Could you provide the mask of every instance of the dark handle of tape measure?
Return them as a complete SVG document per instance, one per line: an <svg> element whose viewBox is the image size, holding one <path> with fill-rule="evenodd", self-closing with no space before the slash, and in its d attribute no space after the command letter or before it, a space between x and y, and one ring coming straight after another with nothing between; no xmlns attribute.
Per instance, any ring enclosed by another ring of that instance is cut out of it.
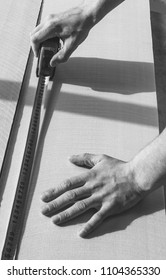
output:
<svg viewBox="0 0 166 280"><path fill-rule="evenodd" d="M33 162L38 134L40 117L41 105L43 93L43 90L38 89L37 91L33 108L31 120L28 133L25 149L24 153L20 172L17 186L14 200L10 218L4 246L1 259L6 260L12 259L16 259L19 246L22 229L24 220L23 220L25 212L25 206L27 202L28 194L28 190L31 172L32 170Z"/></svg>
<svg viewBox="0 0 166 280"><path fill-rule="evenodd" d="M51 67L50 65L50 61L53 56L58 52L59 48L59 39L58 37L54 37L43 42L40 49L38 57L38 62L36 72L37 77L42 76L47 77L45 76L49 76L51 80L52 79L54 75L55 71L55 67Z"/></svg>

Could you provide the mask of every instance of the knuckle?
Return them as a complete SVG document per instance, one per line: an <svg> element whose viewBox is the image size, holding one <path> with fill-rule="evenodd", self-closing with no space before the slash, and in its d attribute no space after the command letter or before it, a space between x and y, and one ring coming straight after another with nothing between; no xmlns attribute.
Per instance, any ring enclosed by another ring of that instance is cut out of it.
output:
<svg viewBox="0 0 166 280"><path fill-rule="evenodd" d="M62 192L62 184L60 184L55 187L57 188L53 190L52 193L53 194L58 194Z"/></svg>
<svg viewBox="0 0 166 280"><path fill-rule="evenodd" d="M60 184L61 189L67 189L71 187L71 180L70 179L66 179L64 182L62 182L61 186Z"/></svg>
<svg viewBox="0 0 166 280"><path fill-rule="evenodd" d="M50 212L57 208L57 206L56 202L50 202L52 203L48 203L47 206L47 207L49 211Z"/></svg>
<svg viewBox="0 0 166 280"><path fill-rule="evenodd" d="M45 22L52 21L54 18L54 14L50 14L45 17Z"/></svg>
<svg viewBox="0 0 166 280"><path fill-rule="evenodd" d="M89 189L91 189L88 183L89 181L95 177L96 172L94 170L90 169L91 170L88 170L84 173L86 180L87 183L84 185L84 188Z"/></svg>
<svg viewBox="0 0 166 280"><path fill-rule="evenodd" d="M85 201L83 200L78 202L77 201L76 207L77 205L78 210L82 211L86 209L87 207L87 205Z"/></svg>
<svg viewBox="0 0 166 280"><path fill-rule="evenodd" d="M68 195L69 199L72 201L76 200L78 196L77 192L74 190L73 190L69 192Z"/></svg>
<svg viewBox="0 0 166 280"><path fill-rule="evenodd" d="M72 201L74 201L76 198L76 193L73 191L69 191L66 193L66 197L69 202Z"/></svg>
<svg viewBox="0 0 166 280"><path fill-rule="evenodd" d="M46 208L48 213L49 212L52 210L52 203L47 203Z"/></svg>
<svg viewBox="0 0 166 280"><path fill-rule="evenodd" d="M62 222L67 220L70 219L71 215L70 216L70 212L66 211L61 215L60 214L60 219Z"/></svg>
<svg viewBox="0 0 166 280"><path fill-rule="evenodd" d="M88 153L83 153L83 157L87 158L89 155Z"/></svg>
<svg viewBox="0 0 166 280"><path fill-rule="evenodd" d="M107 155L103 154L100 155L100 160L103 161L101 160L106 160L108 158Z"/></svg>
<svg viewBox="0 0 166 280"><path fill-rule="evenodd" d="M103 219L103 215L104 216L102 212L100 211L99 210L96 214L96 218L99 220Z"/></svg>
<svg viewBox="0 0 166 280"><path fill-rule="evenodd" d="M39 42L39 41L37 36L33 34L32 36L31 34L31 42L35 44Z"/></svg>
<svg viewBox="0 0 166 280"><path fill-rule="evenodd" d="M54 194L55 190L54 188L51 188L45 192L50 196L52 196Z"/></svg>
<svg viewBox="0 0 166 280"><path fill-rule="evenodd" d="M52 209L57 209L58 207L58 205L56 201L53 201L52 204Z"/></svg>
<svg viewBox="0 0 166 280"><path fill-rule="evenodd" d="M46 191L42 194L42 196L45 200L49 199L53 199L52 198L54 194L55 189L54 191L54 189L50 189Z"/></svg>
<svg viewBox="0 0 166 280"><path fill-rule="evenodd" d="M46 30L50 30L50 32L53 26L53 20L50 20L45 23L45 28Z"/></svg>

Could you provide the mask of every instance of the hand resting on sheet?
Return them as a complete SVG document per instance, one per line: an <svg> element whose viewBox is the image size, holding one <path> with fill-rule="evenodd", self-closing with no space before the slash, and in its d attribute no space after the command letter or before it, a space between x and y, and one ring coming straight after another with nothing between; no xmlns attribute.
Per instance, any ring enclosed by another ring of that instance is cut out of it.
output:
<svg viewBox="0 0 166 280"><path fill-rule="evenodd" d="M68 179L54 189L50 189L42 195L42 200L47 203L43 206L42 213L46 215L53 216L53 222L56 224L61 224L83 213L91 208L95 208L97 211L85 225L81 231L80 236L84 237L98 226L107 217L121 212L135 205L141 198L142 194L141 190L135 181L135 177L131 168L130 163L125 163L121 161L105 155L100 155L85 154L81 155L76 155L71 157L71 162L79 166L90 168L88 171L78 176ZM69 207L56 215L56 212L62 209L67 206Z"/></svg>
<svg viewBox="0 0 166 280"><path fill-rule="evenodd" d="M164 182L166 174L166 129L161 134L142 150L132 159L128 163L105 155L99 155L87 154L71 156L70 161L74 164L79 166L88 167L87 171L79 176L67 179L58 186L47 191L42 195L42 199L45 203L42 210L42 214L52 216L54 224L61 224L81 214L91 208L95 208L96 212L83 227L80 233L80 237L84 237L94 230L98 225L102 223L104 219L110 216L118 214L136 205L140 200L160 186ZM65 211L62 207L66 207Z"/></svg>

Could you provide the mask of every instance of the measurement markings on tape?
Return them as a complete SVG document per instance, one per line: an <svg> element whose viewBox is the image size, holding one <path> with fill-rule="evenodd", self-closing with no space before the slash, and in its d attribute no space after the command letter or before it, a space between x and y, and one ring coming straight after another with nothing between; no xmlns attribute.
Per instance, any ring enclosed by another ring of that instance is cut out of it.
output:
<svg viewBox="0 0 166 280"><path fill-rule="evenodd" d="M19 177L15 196L12 209L10 218L4 246L1 259L16 259L22 227L23 224L24 212L27 199L29 182L30 180L33 163L38 135L40 120L40 116L42 100L46 82L46 77L41 76L39 79L33 110L27 138L24 154L23 158Z"/></svg>
<svg viewBox="0 0 166 280"><path fill-rule="evenodd" d="M17 186L14 200L9 222L4 245L1 258L3 260L17 259L18 252L20 244L21 237L25 214L26 206L28 198L29 182L30 182L33 165L38 138L40 122L40 117L42 101L44 92L48 83L49 79L53 78L55 72L55 68L50 67L50 61L54 54L58 52L59 46L59 38L52 38L43 42L39 52L37 68L36 74L39 79L38 82L35 99L32 112L25 149L22 162L20 173Z"/></svg>

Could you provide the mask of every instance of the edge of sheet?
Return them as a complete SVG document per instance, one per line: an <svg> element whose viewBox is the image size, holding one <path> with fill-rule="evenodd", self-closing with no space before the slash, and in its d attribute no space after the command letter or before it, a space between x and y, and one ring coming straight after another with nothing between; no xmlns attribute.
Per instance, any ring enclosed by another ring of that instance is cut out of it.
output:
<svg viewBox="0 0 166 280"><path fill-rule="evenodd" d="M32 49L30 48L26 64L20 90L14 115L10 132L9 137L7 141L6 149L5 151L3 160L2 165L0 168L0 187L1 185L0 192L0 202L1 204L3 193L5 188L5 184L10 167L10 161L13 151L15 141L18 131L19 123L21 118L23 106L24 96L25 89L28 85L31 73L32 66L33 60L33 56ZM41 19L42 12L43 8L44 0L41 0L41 2L37 19L36 23L36 27L38 25Z"/></svg>

